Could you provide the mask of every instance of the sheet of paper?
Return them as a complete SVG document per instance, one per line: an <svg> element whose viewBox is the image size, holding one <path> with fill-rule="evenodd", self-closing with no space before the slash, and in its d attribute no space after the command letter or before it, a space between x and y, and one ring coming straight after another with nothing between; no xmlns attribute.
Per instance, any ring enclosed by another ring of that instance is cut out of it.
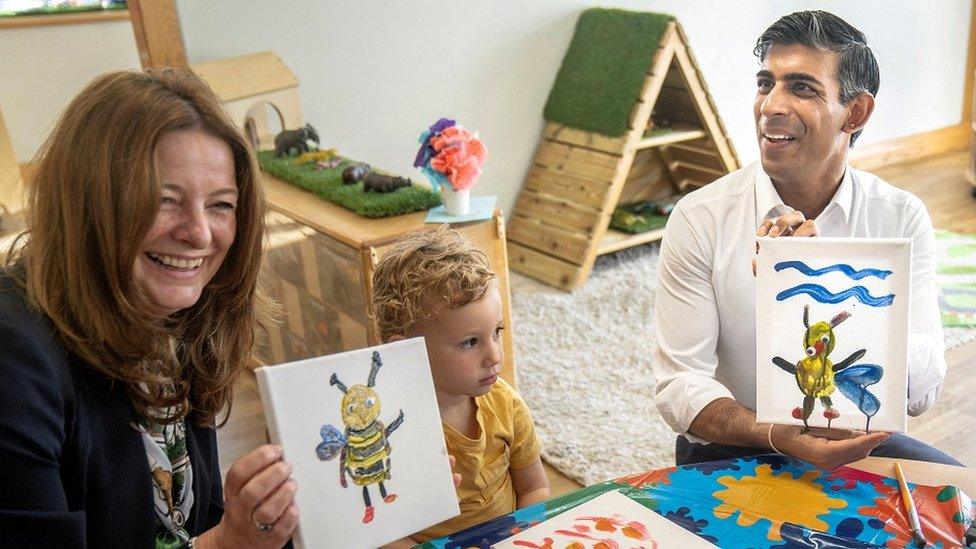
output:
<svg viewBox="0 0 976 549"><path fill-rule="evenodd" d="M492 546L498 549L558 549L568 548L581 549L594 547L628 549L642 548L649 549L680 548L684 549L711 548L715 546L647 508L636 501L617 491L610 491Z"/></svg>

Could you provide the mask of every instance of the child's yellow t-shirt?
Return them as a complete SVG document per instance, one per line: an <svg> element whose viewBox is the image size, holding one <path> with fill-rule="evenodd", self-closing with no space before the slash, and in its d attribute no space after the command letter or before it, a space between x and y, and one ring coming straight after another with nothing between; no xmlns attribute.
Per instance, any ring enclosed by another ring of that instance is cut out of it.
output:
<svg viewBox="0 0 976 549"><path fill-rule="evenodd" d="M476 439L471 439L442 422L448 450L456 459L454 471L463 477L457 489L461 514L412 536L419 543L444 536L515 510L516 497L509 469L521 469L530 465L540 456L540 446L536 436L530 411L522 399L511 386L499 378L488 393L475 398L480 436Z"/></svg>

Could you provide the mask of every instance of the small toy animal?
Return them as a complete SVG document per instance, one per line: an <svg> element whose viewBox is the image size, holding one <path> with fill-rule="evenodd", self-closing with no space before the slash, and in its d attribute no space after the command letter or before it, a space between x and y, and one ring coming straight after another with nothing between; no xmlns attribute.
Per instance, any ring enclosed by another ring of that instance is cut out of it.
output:
<svg viewBox="0 0 976 549"><path fill-rule="evenodd" d="M338 154L337 149L332 149L311 151L300 154L292 163L296 165L302 165L314 162L330 160Z"/></svg>
<svg viewBox="0 0 976 549"><path fill-rule="evenodd" d="M401 409L396 419L386 427L378 418L381 409L379 396L374 389L376 375L382 364L379 352L374 351L367 385L354 385L347 388L333 372L329 384L338 387L344 394L341 403L340 412L346 431L342 433L330 423L321 427L320 434L323 440L316 448L318 459L325 461L340 457L340 483L343 488L347 487L347 473L355 484L363 487L363 498L366 507L362 522L367 524L373 520L374 512L367 487L372 484L377 484L384 502L391 503L397 498L396 494L388 494L384 482L390 478L390 458L391 448L387 437L404 422L404 415Z"/></svg>
<svg viewBox="0 0 976 549"><path fill-rule="evenodd" d="M314 141L317 150L319 142L319 137L316 131L309 123L303 127L295 130L285 130L279 133L275 138L275 156L280 157L284 155L292 155L293 149L300 153L304 153L309 151L308 140Z"/></svg>
<svg viewBox="0 0 976 549"><path fill-rule="evenodd" d="M342 162L341 158L335 157L328 160L320 161L316 162L315 170L319 171L327 169L334 169L338 167Z"/></svg>
<svg viewBox="0 0 976 549"><path fill-rule="evenodd" d="M403 187L408 187L412 185L412 181L407 178L396 176L391 176L369 172L363 180L363 192L372 191L379 193L391 193Z"/></svg>
<svg viewBox="0 0 976 549"><path fill-rule="evenodd" d="M354 164L346 168L342 173L342 179L344 184L353 184L362 180L368 174L371 172L371 167L367 164L358 163L360 164Z"/></svg>

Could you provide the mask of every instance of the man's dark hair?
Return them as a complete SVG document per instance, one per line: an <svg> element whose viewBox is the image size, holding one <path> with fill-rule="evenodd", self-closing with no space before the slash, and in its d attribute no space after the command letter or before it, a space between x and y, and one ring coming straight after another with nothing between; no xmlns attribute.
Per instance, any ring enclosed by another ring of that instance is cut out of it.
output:
<svg viewBox="0 0 976 549"><path fill-rule="evenodd" d="M757 41L754 51L760 62L764 60L770 46L774 44L783 45L801 44L805 46L839 54L836 78L839 84L841 103L847 104L864 91L876 96L880 85L880 73L876 58L866 43L866 38L864 34L839 17L827 12L818 10L792 13L781 18L764 31ZM852 146L861 133L861 129L852 135L850 142Z"/></svg>

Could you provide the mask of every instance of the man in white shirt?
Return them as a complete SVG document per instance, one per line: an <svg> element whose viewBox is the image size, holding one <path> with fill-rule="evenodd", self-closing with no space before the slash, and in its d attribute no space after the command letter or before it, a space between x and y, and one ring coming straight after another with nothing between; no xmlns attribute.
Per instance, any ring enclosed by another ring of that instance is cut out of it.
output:
<svg viewBox="0 0 976 549"><path fill-rule="evenodd" d="M909 353L909 415L918 415L931 406L940 394L946 366L934 275L937 260L931 220L920 199L867 173L852 169L847 164L848 151L871 116L880 81L878 65L861 32L833 14L817 11L788 14L766 29L754 50L761 63L754 112L762 160L728 175L680 200L671 215L662 245L655 310L659 348L653 370L657 380L655 401L666 422L679 434L676 447L678 465L778 451L829 469L873 454L961 465L951 457L908 436L821 429L802 434L802 426L761 424L756 422L756 311L753 263L756 236L787 237L904 237L913 238L913 266Z"/></svg>

